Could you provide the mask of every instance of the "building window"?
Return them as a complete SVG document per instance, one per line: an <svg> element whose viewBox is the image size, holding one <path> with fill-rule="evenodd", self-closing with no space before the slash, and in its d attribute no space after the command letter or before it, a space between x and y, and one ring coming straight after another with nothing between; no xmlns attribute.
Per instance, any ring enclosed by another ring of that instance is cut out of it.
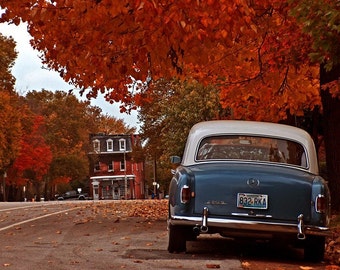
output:
<svg viewBox="0 0 340 270"><path fill-rule="evenodd" d="M100 162L97 162L94 167L94 171L97 172L101 171L100 170Z"/></svg>
<svg viewBox="0 0 340 270"><path fill-rule="evenodd" d="M113 172L114 170L114 163L112 160L112 162L108 164L108 172Z"/></svg>
<svg viewBox="0 0 340 270"><path fill-rule="evenodd" d="M113 149L113 140L111 139L109 139L106 141L107 145L107 149L108 153L110 150L112 153Z"/></svg>
<svg viewBox="0 0 340 270"><path fill-rule="evenodd" d="M95 152L100 152L100 141L97 139L93 141L93 147Z"/></svg>
<svg viewBox="0 0 340 270"><path fill-rule="evenodd" d="M126 140L124 139L120 139L119 142L119 147L120 151L125 151L126 149Z"/></svg>
<svg viewBox="0 0 340 270"><path fill-rule="evenodd" d="M121 171L125 171L125 162L123 159L120 163L120 169Z"/></svg>

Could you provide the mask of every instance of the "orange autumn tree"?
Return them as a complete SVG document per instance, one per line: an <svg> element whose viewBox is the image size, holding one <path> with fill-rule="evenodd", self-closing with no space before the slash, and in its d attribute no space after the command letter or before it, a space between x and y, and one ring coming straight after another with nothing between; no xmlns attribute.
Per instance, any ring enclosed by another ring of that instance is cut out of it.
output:
<svg viewBox="0 0 340 270"><path fill-rule="evenodd" d="M122 101L126 105L122 110L134 108L150 98L148 92L154 80L176 76L206 84L210 83L219 87L222 105L231 109L235 119L246 119L276 121L286 118L288 114L302 116L305 110L310 110L321 104L319 89L319 63L337 55L328 55L328 50L322 51L325 57L313 62L310 56L318 47L318 41L313 34L304 29L304 22L312 22L320 8L315 4L306 9L311 13L306 15L295 12L302 21L296 21L293 10L302 11L308 1L280 0L186 0L182 1L168 0L124 0L120 1L104 0L58 0L42 1L0 0L0 6L7 10L0 20L18 24L21 20L27 22L28 30L33 37L32 46L40 51L45 66L58 71L65 81L72 83L90 97L95 97L98 92L104 92L109 102ZM328 14L327 9L339 9L336 5L336 1L326 0L313 1L325 8L321 10ZM132 84L137 87L127 89L126 84ZM332 87L332 93L337 94L337 87ZM338 177L334 177L334 182L340 181L340 172ZM140 80L146 83L136 84L135 80ZM340 135L340 130L332 136Z"/></svg>
<svg viewBox="0 0 340 270"><path fill-rule="evenodd" d="M283 56L279 48L271 45L286 18L286 4L281 1L252 1L250 6L246 0L173 1L128 1L94 0L82 1L78 0L46 1L1 1L0 6L7 9L1 20L18 23L22 20L28 22L28 30L33 37L32 46L42 52L43 61L47 67L58 71L65 81L71 82L83 92L87 92L89 97L96 96L98 91L105 92L109 101L122 101L133 107L140 104L141 99L148 97L143 88L130 90L125 85L133 82L132 78L139 79L148 82L159 78L180 75L187 78L197 79L201 82L218 82L227 92L223 91L222 95L227 97L226 106L234 106L236 112L243 109L242 100L247 103L252 100L255 106L259 105L257 100L268 96L265 107L285 109L291 101L286 93L278 101L276 93L272 94L271 89L277 89L280 93L280 86L285 86L285 81L289 82L294 92L296 77L312 78L315 72L307 67L301 70L293 66L281 65ZM312 106L318 101L313 87L316 82L300 79L299 84L303 83L304 92L308 93L307 98L296 99L292 111L301 111L301 103L312 97L304 107ZM230 87L253 89L257 92L264 85L265 89L260 93L252 93L240 100ZM255 85L247 85L248 81L255 82ZM277 118L276 110L270 115ZM290 36L298 32L289 31ZM248 112L239 112L245 116ZM287 25L283 30L293 26Z"/></svg>
<svg viewBox="0 0 340 270"><path fill-rule="evenodd" d="M13 166L10 171L11 171L11 176L16 180L18 185L25 185L26 183L33 186L35 194L40 198L40 189L43 178L47 173L52 159L52 154L50 148L46 143L42 135L43 129L43 117L39 116L35 116L33 121L33 125L31 129L24 135L21 141L21 148L20 153L14 162Z"/></svg>
<svg viewBox="0 0 340 270"><path fill-rule="evenodd" d="M7 38L1 35L0 36L0 98L0 176L1 185L0 197L1 201L7 201L9 191L7 187L8 185L8 177L6 177L8 168L11 166L18 154L20 146L19 142L22 134L20 105L18 101L18 96L14 90L15 79L11 73L14 62L17 56L17 52L15 50L15 41L11 38Z"/></svg>

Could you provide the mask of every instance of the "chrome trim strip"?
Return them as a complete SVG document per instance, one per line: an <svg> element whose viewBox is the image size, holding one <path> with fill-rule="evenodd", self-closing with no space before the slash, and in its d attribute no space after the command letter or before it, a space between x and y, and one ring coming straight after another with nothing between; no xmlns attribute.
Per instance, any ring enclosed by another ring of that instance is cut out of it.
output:
<svg viewBox="0 0 340 270"><path fill-rule="evenodd" d="M294 224L290 223L286 223L268 222L247 220L227 219L212 218L208 218L209 227L214 227L222 229L233 229L241 231L244 230L268 232L277 233L288 233L297 234L297 223ZM180 216L176 215L172 215L169 221L172 225L180 225L193 226L193 227L202 222L202 217ZM316 235L324 236L328 236L331 234L329 227L311 226L304 224L304 232L307 236L309 234Z"/></svg>
<svg viewBox="0 0 340 270"><path fill-rule="evenodd" d="M252 215L248 213L231 213L232 216L250 217L254 217L267 218L272 218L272 215L256 214Z"/></svg>

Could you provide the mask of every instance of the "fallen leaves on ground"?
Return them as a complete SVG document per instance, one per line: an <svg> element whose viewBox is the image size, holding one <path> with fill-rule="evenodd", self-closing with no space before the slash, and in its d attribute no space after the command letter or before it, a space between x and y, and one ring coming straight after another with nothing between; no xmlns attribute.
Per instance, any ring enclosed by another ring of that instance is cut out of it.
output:
<svg viewBox="0 0 340 270"><path fill-rule="evenodd" d="M325 269L326 270L340 270L340 267L336 265L327 265Z"/></svg>
<svg viewBox="0 0 340 270"><path fill-rule="evenodd" d="M337 265L340 265L340 227L337 227L332 229L332 235L333 236L328 239L326 248L325 253L325 259L328 263L333 264L326 269L329 270L340 270L340 267Z"/></svg>
<svg viewBox="0 0 340 270"><path fill-rule="evenodd" d="M100 216L114 219L114 222L118 222L122 219L129 217L140 217L146 220L166 220L167 216L168 208L168 200L127 200L125 201L115 201L102 203L98 203L90 205L92 208L92 213L96 215L102 215ZM81 211L79 215L83 215Z"/></svg>
<svg viewBox="0 0 340 270"><path fill-rule="evenodd" d="M314 268L310 266L300 266L299 268L302 270L311 270Z"/></svg>
<svg viewBox="0 0 340 270"><path fill-rule="evenodd" d="M331 219L331 230L332 234L331 237L327 238L326 244L325 255L325 261L329 264L326 269L329 270L340 270L340 219L340 215L338 214L334 214Z"/></svg>
<svg viewBox="0 0 340 270"><path fill-rule="evenodd" d="M153 199L155 200L127 200L93 203L86 205L83 209L78 212L78 218L75 222L76 224L88 222L94 220L94 216L100 216L104 218L108 218L113 219L114 223L117 223L129 217L138 217L142 218L146 221L166 220L168 213L168 200L165 199L161 200ZM326 270L340 270L340 226L332 228L332 237L328 238L325 254L325 260L327 264ZM249 269L248 262L243 262L241 266L245 269ZM211 268L211 266L207 266L207 268Z"/></svg>
<svg viewBox="0 0 340 270"><path fill-rule="evenodd" d="M250 265L251 267L250 263L245 261L246 262L242 262L241 265L243 269L250 269Z"/></svg>

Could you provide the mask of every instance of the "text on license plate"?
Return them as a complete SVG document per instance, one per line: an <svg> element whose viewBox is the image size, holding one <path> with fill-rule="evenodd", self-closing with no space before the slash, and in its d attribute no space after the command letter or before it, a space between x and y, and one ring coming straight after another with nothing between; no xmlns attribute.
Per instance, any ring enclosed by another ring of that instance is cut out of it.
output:
<svg viewBox="0 0 340 270"><path fill-rule="evenodd" d="M267 209L268 207L268 195L260 194L240 193L238 193L237 196L237 207L240 208L262 209Z"/></svg>

